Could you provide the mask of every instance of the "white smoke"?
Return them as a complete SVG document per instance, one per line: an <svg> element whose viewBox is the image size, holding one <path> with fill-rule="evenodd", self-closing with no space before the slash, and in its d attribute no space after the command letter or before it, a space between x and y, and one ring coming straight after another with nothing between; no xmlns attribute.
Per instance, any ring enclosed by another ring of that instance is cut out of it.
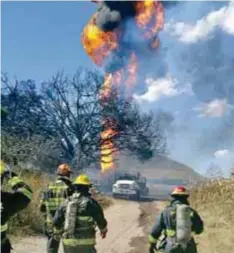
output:
<svg viewBox="0 0 234 253"><path fill-rule="evenodd" d="M200 112L199 117L221 117L225 115L231 108L232 107L228 104L226 99L215 99L207 103L203 103L199 106L194 108L195 111L199 111Z"/></svg>
<svg viewBox="0 0 234 253"><path fill-rule="evenodd" d="M162 78L157 79L147 78L145 82L148 86L148 88L147 92L141 95L139 95L135 94L134 96L136 100L140 101L144 101L153 102L158 100L163 97L172 97L177 96L181 94L192 94L192 92L191 85L186 85L184 88L178 87L178 82L175 78L174 80L168 73L168 75Z"/></svg>
<svg viewBox="0 0 234 253"><path fill-rule="evenodd" d="M178 38L178 40L184 43L195 43L200 40L204 40L211 37L216 29L219 28L228 34L234 35L234 2L230 2L228 5L215 11L211 12L206 16L197 21L195 24L189 24L182 22L174 22L172 19L167 25L166 23L165 28L169 33Z"/></svg>

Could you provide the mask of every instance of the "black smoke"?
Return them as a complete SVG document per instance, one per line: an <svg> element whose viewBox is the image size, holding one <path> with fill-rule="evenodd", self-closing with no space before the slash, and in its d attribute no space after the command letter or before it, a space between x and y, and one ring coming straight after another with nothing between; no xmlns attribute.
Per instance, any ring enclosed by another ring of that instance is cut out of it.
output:
<svg viewBox="0 0 234 253"><path fill-rule="evenodd" d="M123 23L130 18L133 18L136 14L136 12L134 6L134 2L128 1L103 1L99 4L100 6L98 12L97 10L96 24L101 30L106 31L111 31L115 29L121 25L121 23Z"/></svg>
<svg viewBox="0 0 234 253"><path fill-rule="evenodd" d="M99 3L99 7L97 13L96 21L96 25L103 31L112 31L118 27L124 25L126 21L132 18L136 15L136 12L135 7L136 1L102 1ZM175 1L163 1L164 8L169 8L174 6L178 3Z"/></svg>

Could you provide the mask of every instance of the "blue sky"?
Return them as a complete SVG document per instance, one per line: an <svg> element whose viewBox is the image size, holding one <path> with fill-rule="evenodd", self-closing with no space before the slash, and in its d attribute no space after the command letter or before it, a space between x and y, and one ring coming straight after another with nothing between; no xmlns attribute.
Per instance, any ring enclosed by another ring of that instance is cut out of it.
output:
<svg viewBox="0 0 234 253"><path fill-rule="evenodd" d="M16 75L19 79L24 78L31 78L38 81L50 78L58 69L63 68L68 72L74 72L77 67L81 65L88 66L93 66L92 62L85 53L80 42L80 34L84 25L86 24L92 14L95 10L95 4L84 2L2 2L2 69L12 75Z"/></svg>
<svg viewBox="0 0 234 253"><path fill-rule="evenodd" d="M233 48L234 42L233 19L234 15L234 5L227 2L182 2L164 11L166 17L164 30L159 33L161 44L157 57L150 59L142 59L141 66L146 66L143 70L146 83L138 90L137 99L144 110L154 110L161 109L172 113L175 117L170 135L170 156L187 164L200 172L204 172L210 162L214 162L223 167L225 171L234 164L234 150L233 139L227 137L217 138L209 137L213 132L214 136L226 131L226 122L232 121L234 97L230 91L234 91L234 52ZM80 41L80 35L84 26L96 9L96 5L90 2L67 2L2 2L2 70L10 75L19 79L34 79L39 83L50 78L58 69L64 69L66 73L72 74L78 66L95 67L91 60L84 51ZM157 69L164 69L160 76Z"/></svg>

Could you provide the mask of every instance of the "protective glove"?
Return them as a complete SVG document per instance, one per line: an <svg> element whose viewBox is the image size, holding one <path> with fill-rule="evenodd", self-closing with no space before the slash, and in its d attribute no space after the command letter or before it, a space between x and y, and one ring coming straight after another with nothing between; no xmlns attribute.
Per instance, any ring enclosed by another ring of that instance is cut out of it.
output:
<svg viewBox="0 0 234 253"><path fill-rule="evenodd" d="M157 247L156 248L156 243L151 243L149 249L149 253L156 253Z"/></svg>
<svg viewBox="0 0 234 253"><path fill-rule="evenodd" d="M106 237L108 230L107 229L100 232L101 236L102 239L106 238Z"/></svg>

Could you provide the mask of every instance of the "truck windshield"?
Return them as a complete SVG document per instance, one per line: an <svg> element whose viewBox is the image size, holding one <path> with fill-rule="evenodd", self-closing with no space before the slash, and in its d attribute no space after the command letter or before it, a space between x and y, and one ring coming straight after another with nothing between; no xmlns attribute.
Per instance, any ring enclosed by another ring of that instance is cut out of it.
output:
<svg viewBox="0 0 234 253"><path fill-rule="evenodd" d="M132 175L122 175L124 176L120 176L119 175L118 180L137 180L137 177Z"/></svg>

